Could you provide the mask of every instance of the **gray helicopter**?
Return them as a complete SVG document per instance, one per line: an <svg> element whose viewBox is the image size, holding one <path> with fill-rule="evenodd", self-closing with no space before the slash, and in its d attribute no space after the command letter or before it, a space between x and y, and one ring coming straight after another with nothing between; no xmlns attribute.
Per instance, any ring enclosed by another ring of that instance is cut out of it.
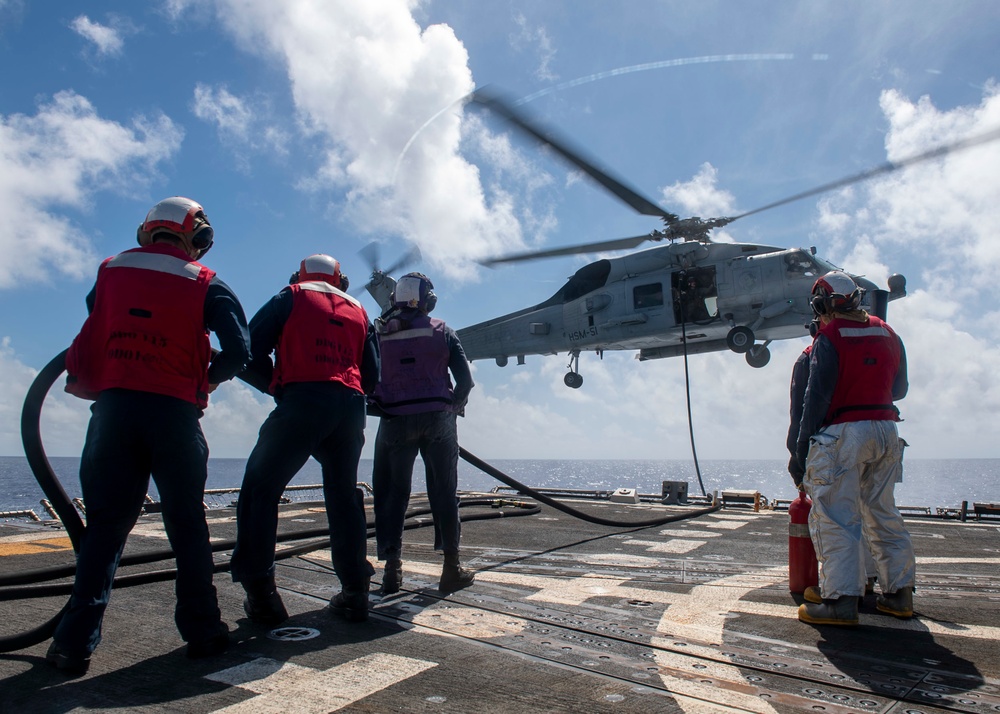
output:
<svg viewBox="0 0 1000 714"><path fill-rule="evenodd" d="M504 368L513 356L522 365L527 355L569 354L565 385L578 389L584 382L579 370L579 357L584 351L637 350L640 361L727 350L744 354L747 364L758 369L769 363L771 341L809 335L811 289L818 276L840 268L816 255L815 248L786 248L753 244L712 242L710 231L751 215L999 138L999 130L878 167L786 198L736 216L709 219L681 218L657 205L550 130L536 124L493 90L477 90L470 98L551 149L640 214L659 217L665 227L638 236L496 257L479 262L487 266L567 255L634 249L648 240L667 244L617 257L598 260L579 269L551 298L533 306L457 330L469 361L491 359ZM885 290L863 276L851 275L864 291L863 306L871 313L885 319L888 302L906 296L906 279L900 274L890 276ZM388 274L375 267L367 288L383 308L391 289Z"/></svg>

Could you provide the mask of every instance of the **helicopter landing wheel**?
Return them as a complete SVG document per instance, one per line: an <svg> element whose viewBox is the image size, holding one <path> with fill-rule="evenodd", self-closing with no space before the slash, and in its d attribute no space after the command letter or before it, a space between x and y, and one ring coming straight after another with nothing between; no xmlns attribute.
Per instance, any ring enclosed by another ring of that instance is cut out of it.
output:
<svg viewBox="0 0 1000 714"><path fill-rule="evenodd" d="M738 326L732 328L726 336L726 342L729 349L737 353L746 353L753 347L755 339L753 331L749 328L745 326Z"/></svg>
<svg viewBox="0 0 1000 714"><path fill-rule="evenodd" d="M583 377L579 373L573 372L569 372L564 377L564 384L568 387L575 389L581 388L583 381Z"/></svg>
<svg viewBox="0 0 1000 714"><path fill-rule="evenodd" d="M745 359L750 366L756 368L761 368L767 365L771 356L770 350L765 345L753 345L745 354Z"/></svg>

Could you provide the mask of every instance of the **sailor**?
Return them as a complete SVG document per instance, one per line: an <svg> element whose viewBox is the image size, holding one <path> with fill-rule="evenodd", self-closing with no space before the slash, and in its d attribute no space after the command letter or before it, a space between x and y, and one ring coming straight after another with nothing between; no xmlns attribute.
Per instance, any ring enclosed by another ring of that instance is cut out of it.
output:
<svg viewBox="0 0 1000 714"><path fill-rule="evenodd" d="M813 502L808 523L820 566L819 586L822 602L801 604L797 618L811 624L856 625L858 621L858 602L865 580L863 553L865 535L874 551L882 593L877 598L877 609L903 619L913 616L912 595L915 579L915 558L911 541L893 497L894 485L901 480L904 442L898 435L896 424L900 417L893 402L906 396L908 386L904 344L888 324L860 308L862 292L848 274L835 270L819 278L813 286L811 304L820 326L810 354L809 378L803 401L803 412L795 448L798 466L804 473L802 484Z"/></svg>
<svg viewBox="0 0 1000 714"><path fill-rule="evenodd" d="M426 489L434 523L435 550L443 551L444 561L438 589L448 593L469 586L474 582L474 573L461 567L459 554L460 530L457 490L459 448L457 434L457 418L463 411L474 384L466 356L456 333L441 320L429 317L437 302L431 281L421 273L408 273L396 283L389 311L377 322L382 359L382 378L371 400L381 416L374 452L373 479L377 555L385 564L382 585L383 594L397 593L402 583L402 532L411 490L412 473L417 453L421 455L426 473Z"/></svg>
<svg viewBox="0 0 1000 714"><path fill-rule="evenodd" d="M797 489L804 490L803 481L804 469L800 466L796 455L799 431L802 415L805 392L808 381L812 343L810 342L799 356L793 366L790 387L790 420L788 433L786 439L786 446L790 454L788 470ZM874 559L866 540L863 550L866 578L864 591L866 596L874 593L874 586L877 579L877 570ZM809 585L802 594L808 602L820 603L822 599L818 586ZM810 337L815 340L821 323L815 317L809 324Z"/></svg>
<svg viewBox="0 0 1000 714"><path fill-rule="evenodd" d="M261 307L249 324L253 352L247 377L258 383L267 385L277 404L260 429L258 440L248 460L237 506L237 541L231 561L233 580L242 584L246 592L245 612L252 621L273 627L289 617L276 587L274 562L278 521L278 504L284 489L311 456L320 463L330 533L331 561L343 589L330 600L329 611L354 622L368 618L368 589L374 569L367 559L367 529L362 496L357 488L357 471L364 440L366 398L379 379L379 354L374 329L360 303L346 292L348 281L336 259L318 253L304 259L288 285Z"/></svg>
<svg viewBox="0 0 1000 714"><path fill-rule="evenodd" d="M138 247L107 259L101 264L94 288L87 297L88 317L66 356L67 392L95 401L80 464L80 480L88 524L78 552L76 577L68 608L57 627L46 659L69 674L86 673L91 655L101 639L101 627L118 562L128 535L138 519L151 475L161 498L164 527L176 556L177 569L175 622L192 659L218 654L228 649L228 627L221 620L213 578L214 564L203 503L209 451L199 421L212 390L241 371L249 356L249 339L244 311L233 292L208 268L197 261L213 246L214 232L201 205L188 198L171 197L154 205L137 231ZM213 357L208 331L216 332L221 350Z"/></svg>

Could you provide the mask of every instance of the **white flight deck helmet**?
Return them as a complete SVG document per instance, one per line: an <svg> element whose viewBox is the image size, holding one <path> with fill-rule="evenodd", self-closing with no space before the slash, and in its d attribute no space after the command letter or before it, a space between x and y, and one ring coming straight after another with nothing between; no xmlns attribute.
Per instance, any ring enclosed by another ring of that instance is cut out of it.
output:
<svg viewBox="0 0 1000 714"><path fill-rule="evenodd" d="M831 271L817 279L812 289L811 307L816 316L829 315L835 312L845 312L858 309L862 300L863 291L849 275L841 271Z"/></svg>
<svg viewBox="0 0 1000 714"><path fill-rule="evenodd" d="M290 280L291 284L308 281L324 281L343 291L347 290L349 283L347 277L341 271L339 261L328 255L322 254L314 254L302 260L300 264L300 269L293 274Z"/></svg>
<svg viewBox="0 0 1000 714"><path fill-rule="evenodd" d="M433 291L433 285L428 277L422 273L412 272L402 276L397 282L391 300L394 307L401 309L417 309L426 314L430 313L436 305L437 296Z"/></svg>
<svg viewBox="0 0 1000 714"><path fill-rule="evenodd" d="M137 241L140 246L147 246L153 243L156 235L162 232L168 233L189 245L197 252L196 258L201 258L211 247L214 241L214 230L210 224L202 206L189 198L177 196L162 200L151 208L137 231Z"/></svg>

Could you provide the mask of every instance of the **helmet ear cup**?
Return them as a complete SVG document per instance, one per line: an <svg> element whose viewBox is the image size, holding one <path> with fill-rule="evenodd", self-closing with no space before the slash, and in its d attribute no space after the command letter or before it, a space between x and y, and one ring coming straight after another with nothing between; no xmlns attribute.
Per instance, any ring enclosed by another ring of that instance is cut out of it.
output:
<svg viewBox="0 0 1000 714"><path fill-rule="evenodd" d="M207 253L213 244L214 240L214 230L206 219L202 219L192 234L190 240L191 244L194 249L199 251L199 257Z"/></svg>
<svg viewBox="0 0 1000 714"><path fill-rule="evenodd" d="M147 231L143 230L144 223L140 223L138 227L136 236L138 244L143 247L150 245L152 242L152 235Z"/></svg>
<svg viewBox="0 0 1000 714"><path fill-rule="evenodd" d="M827 314L826 299L822 294L816 294L811 299L811 306L813 311L817 316L821 316Z"/></svg>
<svg viewBox="0 0 1000 714"><path fill-rule="evenodd" d="M432 289L428 289L428 291L425 297L424 302L425 302L424 311L429 314L436 307L437 297Z"/></svg>

